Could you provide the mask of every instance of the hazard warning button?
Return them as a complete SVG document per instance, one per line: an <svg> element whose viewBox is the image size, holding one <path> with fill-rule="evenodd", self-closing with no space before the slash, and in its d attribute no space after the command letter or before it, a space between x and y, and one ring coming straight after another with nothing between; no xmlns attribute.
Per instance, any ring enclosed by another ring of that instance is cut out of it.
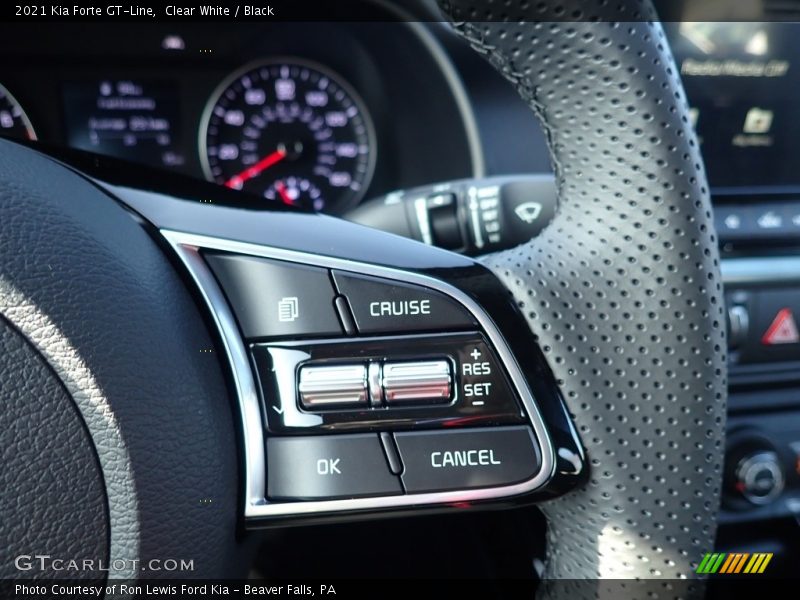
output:
<svg viewBox="0 0 800 600"><path fill-rule="evenodd" d="M745 333L736 338L731 335L731 340L735 342L729 351L733 364L782 363L800 361L800 286L798 287L774 287L756 290L750 289L737 302L746 310L749 321ZM727 290L726 301L730 307L737 305L735 294L736 290Z"/></svg>
<svg viewBox="0 0 800 600"><path fill-rule="evenodd" d="M731 357L734 362L741 364L791 362L800 361L800 287L774 287L760 290L751 290L747 306L750 323L747 334L737 347L731 350Z"/></svg>
<svg viewBox="0 0 800 600"><path fill-rule="evenodd" d="M770 346L788 344L795 344L800 342L800 335L791 309L787 308L781 308L762 337L762 344Z"/></svg>

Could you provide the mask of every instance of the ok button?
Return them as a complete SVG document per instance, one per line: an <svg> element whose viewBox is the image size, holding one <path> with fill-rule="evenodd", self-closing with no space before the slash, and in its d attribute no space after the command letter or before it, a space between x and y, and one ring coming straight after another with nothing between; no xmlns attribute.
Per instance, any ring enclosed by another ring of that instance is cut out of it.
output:
<svg viewBox="0 0 800 600"><path fill-rule="evenodd" d="M342 473L339 469L340 458L336 458L334 459L321 459L317 461L317 475L341 475Z"/></svg>
<svg viewBox="0 0 800 600"><path fill-rule="evenodd" d="M398 477L392 474L377 434L288 437L272 437L267 440L267 463L268 497L275 500L311 500L376 496L402 494L402 489Z"/></svg>

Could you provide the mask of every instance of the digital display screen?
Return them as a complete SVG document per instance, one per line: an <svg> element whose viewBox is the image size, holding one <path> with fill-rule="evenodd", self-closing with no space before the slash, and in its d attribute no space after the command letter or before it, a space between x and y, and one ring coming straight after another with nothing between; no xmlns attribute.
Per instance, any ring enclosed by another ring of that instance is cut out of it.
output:
<svg viewBox="0 0 800 600"><path fill-rule="evenodd" d="M155 166L181 170L187 159L176 143L179 138L180 108L177 87L168 82L146 80L108 79L95 82L68 82L63 87L63 96L68 144L73 147Z"/></svg>
<svg viewBox="0 0 800 600"><path fill-rule="evenodd" d="M710 182L714 187L800 184L800 36L800 25L788 23L754 23L750 22L704 23L668 24L668 33L685 88L691 109L690 115L699 137Z"/></svg>

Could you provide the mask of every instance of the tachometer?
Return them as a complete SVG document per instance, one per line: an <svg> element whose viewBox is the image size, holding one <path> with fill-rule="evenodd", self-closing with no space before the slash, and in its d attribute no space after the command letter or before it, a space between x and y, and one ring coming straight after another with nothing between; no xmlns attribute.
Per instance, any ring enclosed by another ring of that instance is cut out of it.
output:
<svg viewBox="0 0 800 600"><path fill-rule="evenodd" d="M5 136L23 139L35 140L36 136L30 121L21 106L11 94L0 84L0 136Z"/></svg>
<svg viewBox="0 0 800 600"><path fill-rule="evenodd" d="M242 189L271 200L308 207L318 211L338 212L357 202L366 190L374 167L376 151L374 129L362 102L350 86L337 75L322 66L294 59L261 63L238 71L223 82L212 98L205 112L200 132L201 159L207 178L233 189Z"/></svg>

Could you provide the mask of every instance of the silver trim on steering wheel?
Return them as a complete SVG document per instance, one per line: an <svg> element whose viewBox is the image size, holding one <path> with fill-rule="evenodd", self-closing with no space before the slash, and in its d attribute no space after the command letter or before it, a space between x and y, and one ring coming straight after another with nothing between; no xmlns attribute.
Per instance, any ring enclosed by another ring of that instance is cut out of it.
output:
<svg viewBox="0 0 800 600"><path fill-rule="evenodd" d="M555 465L554 450L543 420L519 366L503 337L492 320L475 301L456 288L444 282L424 275L337 258L170 230L161 230L188 270L200 290L219 331L231 369L243 426L245 473L245 517L250 518L379 509L486 500L525 494L542 487L553 476ZM261 412L261 402L246 348L232 312L212 273L200 253L204 248L354 272L422 285L448 295L470 311L489 338L506 368L515 389L519 395L542 450L542 466L533 477L521 483L491 488L366 498L291 502L271 502L266 499L266 470L264 425Z"/></svg>

